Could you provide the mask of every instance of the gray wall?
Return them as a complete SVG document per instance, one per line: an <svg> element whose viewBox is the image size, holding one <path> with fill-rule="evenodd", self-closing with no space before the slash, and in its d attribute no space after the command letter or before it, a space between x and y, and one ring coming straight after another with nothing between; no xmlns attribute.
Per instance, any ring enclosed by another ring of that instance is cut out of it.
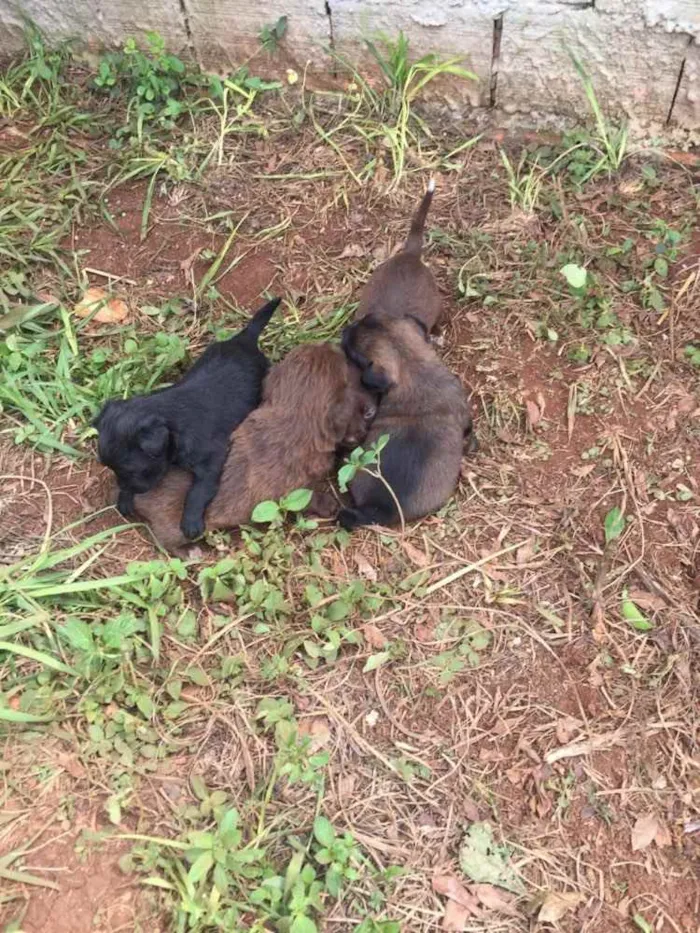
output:
<svg viewBox="0 0 700 933"><path fill-rule="evenodd" d="M566 49L571 48L586 65L604 106L630 118L637 129L700 131L700 0L326 0L273 0L267 3L241 0L0 0L0 53L21 48L21 13L27 14L53 39L76 37L93 47L118 44L126 37L151 29L161 32L173 50L191 53L203 67L222 68L235 64L256 48L258 31L284 13L289 19L286 47L301 65L308 59L320 71L330 66L324 49L331 43L339 51L357 55L360 37L383 32L393 36L401 29L409 36L413 52L459 53L480 79L479 87L466 85L456 92L475 107L495 106L505 115L518 115L533 125L554 114L571 115L584 112L584 96Z"/></svg>

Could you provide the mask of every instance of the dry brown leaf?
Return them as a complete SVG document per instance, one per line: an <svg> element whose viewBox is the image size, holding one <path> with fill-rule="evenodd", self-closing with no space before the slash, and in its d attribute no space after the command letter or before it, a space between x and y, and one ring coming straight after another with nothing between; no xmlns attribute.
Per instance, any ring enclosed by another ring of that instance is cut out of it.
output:
<svg viewBox="0 0 700 933"><path fill-rule="evenodd" d="M637 819L632 830L631 837L632 850L636 852L647 848L654 840L659 828L659 823L657 817L653 814L648 814Z"/></svg>
<svg viewBox="0 0 700 933"><path fill-rule="evenodd" d="M465 819L471 822L475 822L481 820L481 815L478 807L474 801L468 797L462 801L462 809Z"/></svg>
<svg viewBox="0 0 700 933"><path fill-rule="evenodd" d="M102 288L92 287L86 290L82 298L74 308L74 312L78 317L86 318L93 314L92 320L99 323L113 324L122 322L127 318L129 313L127 305L122 300L110 297Z"/></svg>
<svg viewBox="0 0 700 933"><path fill-rule="evenodd" d="M310 748L314 752L327 745L331 739L330 725L328 719L324 717L316 717L311 719L304 719L299 725L298 730L299 734L310 738Z"/></svg>
<svg viewBox="0 0 700 933"><path fill-rule="evenodd" d="M525 404L528 427L533 430L540 421L542 416L540 408L537 403L529 399L525 399Z"/></svg>
<svg viewBox="0 0 700 933"><path fill-rule="evenodd" d="M435 628L434 624L427 624L417 623L414 627L414 635L417 641L424 644L431 643L435 640Z"/></svg>
<svg viewBox="0 0 700 933"><path fill-rule="evenodd" d="M362 554L357 554L355 557L355 562L359 573L371 581L376 582L378 578L377 571Z"/></svg>
<svg viewBox="0 0 700 933"><path fill-rule="evenodd" d="M198 258L201 251L202 247L199 247L183 260L179 264L181 270L186 279L190 279L193 267Z"/></svg>
<svg viewBox="0 0 700 933"><path fill-rule="evenodd" d="M470 890L484 907L504 913L509 916L514 917L519 916L519 912L515 906L516 898L515 896L493 885L484 883L470 885Z"/></svg>
<svg viewBox="0 0 700 933"><path fill-rule="evenodd" d="M454 875L442 874L435 874L432 879L432 887L435 892L444 896L473 912L477 917L479 914L478 901Z"/></svg>
<svg viewBox="0 0 700 933"><path fill-rule="evenodd" d="M361 258L365 256L366 250L358 244L347 244L341 253L339 258Z"/></svg>
<svg viewBox="0 0 700 933"><path fill-rule="evenodd" d="M362 626L362 630L365 640L370 647L377 649L382 649L387 645L388 641L384 635L377 626L371 623L367 623Z"/></svg>
<svg viewBox="0 0 700 933"><path fill-rule="evenodd" d="M661 597L643 590L633 588L628 593L629 599L642 610L652 611L661 610L667 607L666 601Z"/></svg>
<svg viewBox="0 0 700 933"><path fill-rule="evenodd" d="M558 921L568 912L575 909L583 899L583 895L577 892L566 892L562 893L554 892L549 892L546 897L541 907L537 918L539 922L545 922L554 923Z"/></svg>
<svg viewBox="0 0 700 933"><path fill-rule="evenodd" d="M403 548L407 556L412 563L421 568L425 568L429 563L429 559L426 554L407 541L402 541Z"/></svg>
<svg viewBox="0 0 700 933"><path fill-rule="evenodd" d="M343 802L347 803L353 798L356 781L355 775L348 773L340 777L338 781L338 795Z"/></svg>
<svg viewBox="0 0 700 933"><path fill-rule="evenodd" d="M73 755L66 753L60 753L57 757L57 762L72 778L79 779L85 777L86 773L85 769L81 762Z"/></svg>
<svg viewBox="0 0 700 933"><path fill-rule="evenodd" d="M530 562L535 553L536 539L530 537L516 552L516 563L518 567L522 567Z"/></svg>
<svg viewBox="0 0 700 933"><path fill-rule="evenodd" d="M443 916L442 929L448 933L461 933L465 930L470 917L472 913L471 909L452 900L448 900L446 906L445 912Z"/></svg>
<svg viewBox="0 0 700 933"><path fill-rule="evenodd" d="M573 717L567 716L556 721L555 731L557 739L561 745L567 744L581 727L583 722Z"/></svg>
<svg viewBox="0 0 700 933"><path fill-rule="evenodd" d="M672 835L666 823L659 821L658 828L654 838L654 841L657 847L662 848L668 847L672 845Z"/></svg>

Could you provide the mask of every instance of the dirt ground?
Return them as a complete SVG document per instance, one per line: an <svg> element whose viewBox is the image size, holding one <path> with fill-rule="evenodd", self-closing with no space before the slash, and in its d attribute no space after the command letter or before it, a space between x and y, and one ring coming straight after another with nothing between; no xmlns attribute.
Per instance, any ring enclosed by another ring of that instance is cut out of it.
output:
<svg viewBox="0 0 700 933"><path fill-rule="evenodd" d="M360 187L349 176L300 179L343 166L315 135L300 130L257 141L243 139L203 181L157 184L146 239L140 237L146 182L116 186L107 197L116 228L94 215L77 220L62 241L95 286L108 282L129 307L128 326L145 335L169 326L142 309L181 301L177 325L195 350L265 293L285 295L289 303L265 340L276 359L304 327L351 303L372 268L400 244L429 170L437 179L426 258L444 293L445 316L436 341L447 363L473 392L480 451L464 460L458 494L441 512L400 533L359 530L345 548L331 542L317 554L324 578L340 588L357 579L389 595L388 607L356 619L360 645L346 644L332 662L306 667L297 648L287 654L304 674L269 681L265 667L289 634L240 617L234 604L196 604L200 641L164 640L166 666L199 661L208 672L226 652L244 657L244 677L186 687L190 708L178 731L163 721L155 727L168 752L156 762L137 758L127 786L115 761L87 749L87 722L74 710L42 734L11 729L4 738L1 761L0 867L21 869L57 887L9 883L0 900L0 919L27 933L177 929L157 887L144 886L122 864L138 836L174 838L182 831L194 773L228 794L242 812L263 795L272 760L269 741L255 725L254 707L266 694L289 699L305 732L329 754L322 809L337 828L349 829L375 869L402 868L376 910L408 930L700 931L699 617L700 382L686 351L700 333L700 240L694 228L698 191L691 173L668 160L655 160L655 184L646 185L642 159L631 158L620 177L593 179L582 191L554 182L533 212L511 203L496 143L486 139L446 167L415 165L398 190L379 174ZM44 536L86 519L67 541L120 524L113 503L112 482L99 465L16 446L8 429L0 437L4 564L40 546ZM459 872L458 853L470 826L491 823L522 883L510 893L498 885L482 892ZM266 804L272 824L308 833L319 803L309 787L278 785ZM663 282L664 310L651 310L625 282L643 280L668 227L683 234ZM222 267L215 298L205 301L194 290L227 237L208 217L223 209L245 219ZM159 555L144 529L133 529L108 545L100 559L100 574ZM587 266L598 305L584 321L582 299L569 292L559 269L573 260ZM359 924L357 903L348 897L326 902L322 929L346 932ZM617 506L625 518L621 532L606 543L605 518ZM80 338L92 347L115 332L92 324ZM122 788L120 816L110 822L105 802ZM642 632L623 613L627 600L649 624ZM222 616L230 627L215 648L208 647ZM388 659L365 673L367 657L386 650ZM342 153L356 168L362 154L349 143ZM289 619L294 633L308 624L301 610ZM26 848L17 862L1 859Z"/></svg>

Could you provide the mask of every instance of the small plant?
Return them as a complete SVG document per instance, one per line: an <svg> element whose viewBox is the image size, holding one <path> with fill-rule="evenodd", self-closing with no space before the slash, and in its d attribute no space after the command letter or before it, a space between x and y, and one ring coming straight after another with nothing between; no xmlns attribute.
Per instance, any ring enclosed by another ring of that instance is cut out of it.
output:
<svg viewBox="0 0 700 933"><path fill-rule="evenodd" d="M527 214L532 214L537 207L544 174L539 167L537 157L533 165L528 165L528 154L524 151L517 166L513 165L505 151L501 148L500 156L508 177L509 196L512 210L518 209Z"/></svg>
<svg viewBox="0 0 700 933"><path fill-rule="evenodd" d="M275 23L264 25L259 35L259 41L264 50L270 53L276 51L286 34L288 26L288 17L285 15L279 17Z"/></svg>
<svg viewBox="0 0 700 933"><path fill-rule="evenodd" d="M700 347L694 344L689 344L684 347L684 355L692 367L700 368Z"/></svg>
<svg viewBox="0 0 700 933"><path fill-rule="evenodd" d="M379 437L368 451L361 447L355 448L342 466L338 469L338 482L341 493L345 493L356 474L361 471L367 473L383 483L393 500L400 518L402 531L406 530L401 506L393 490L381 473L381 452L389 442L390 436L386 434ZM376 469L368 469L374 465Z"/></svg>
<svg viewBox="0 0 700 933"><path fill-rule="evenodd" d="M583 66L576 58L572 56L574 66L582 82L587 99L595 120L597 135L591 138L591 144L599 155L599 159L588 171L581 180L582 184L601 171L611 174L618 171L627 156L627 151L629 131L627 127L617 127L610 124L604 115L596 96L592 82Z"/></svg>
<svg viewBox="0 0 700 933"><path fill-rule="evenodd" d="M172 127L176 119L183 113L185 106L182 96L183 86L187 79L186 66L182 60L166 51L164 39L156 32L147 32L145 36L145 50L140 49L133 38L127 39L121 51L107 53L101 58L93 85L97 90L114 96L123 95L127 100L127 124L119 130L117 135L132 134L141 140L146 125L154 121L166 128Z"/></svg>
<svg viewBox="0 0 700 933"><path fill-rule="evenodd" d="M302 488L293 491L284 496L278 501L269 500L259 503L253 511L251 518L253 522L270 524L276 527L280 526L291 513L297 515L307 508L311 501L313 494L311 490ZM316 528L316 523L297 518L297 527L304 528Z"/></svg>

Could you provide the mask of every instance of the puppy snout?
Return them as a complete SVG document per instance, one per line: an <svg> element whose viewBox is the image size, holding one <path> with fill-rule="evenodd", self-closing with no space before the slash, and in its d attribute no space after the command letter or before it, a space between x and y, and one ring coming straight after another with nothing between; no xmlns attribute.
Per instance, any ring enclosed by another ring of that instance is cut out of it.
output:
<svg viewBox="0 0 700 933"><path fill-rule="evenodd" d="M364 410L363 416L366 421L370 421L374 419L377 413L377 409L376 405L367 405Z"/></svg>

